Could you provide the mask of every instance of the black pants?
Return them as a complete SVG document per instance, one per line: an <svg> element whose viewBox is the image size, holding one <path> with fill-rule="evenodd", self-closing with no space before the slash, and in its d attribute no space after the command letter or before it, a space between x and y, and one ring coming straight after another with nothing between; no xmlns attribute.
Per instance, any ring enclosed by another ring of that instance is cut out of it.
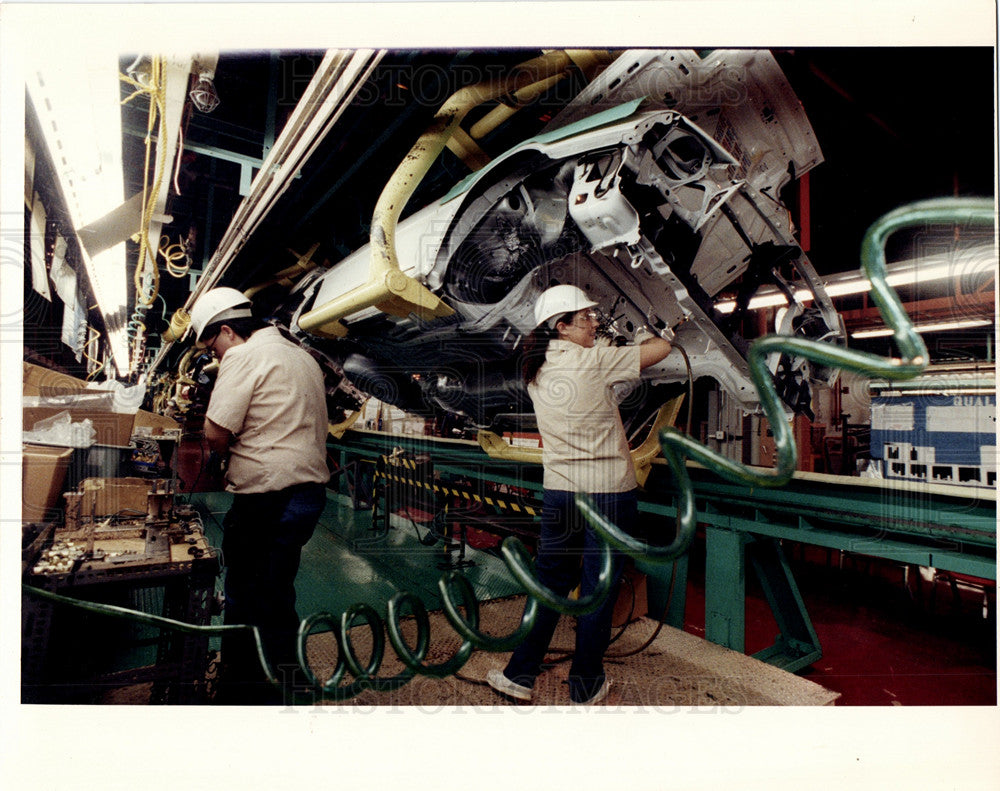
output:
<svg viewBox="0 0 1000 791"><path fill-rule="evenodd" d="M294 582L299 566L302 548L311 537L326 502L325 485L317 483L296 485L276 492L235 495L232 505L224 520L223 559L226 566L224 624L248 624L258 627L267 661L278 679L290 682L297 663L295 644L299 620L295 605L296 596ZM259 699L272 697L275 689L266 680L252 636L247 633L225 634L222 641L222 670L220 682L220 703L281 702Z"/></svg>

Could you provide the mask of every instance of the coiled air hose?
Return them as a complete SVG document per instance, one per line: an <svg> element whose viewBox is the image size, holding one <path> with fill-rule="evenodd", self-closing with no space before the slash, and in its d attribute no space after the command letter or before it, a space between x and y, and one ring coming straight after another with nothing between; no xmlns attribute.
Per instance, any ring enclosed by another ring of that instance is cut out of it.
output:
<svg viewBox="0 0 1000 791"><path fill-rule="evenodd" d="M892 328L901 357L889 358L810 340L780 335L765 335L752 343L748 357L751 375L774 436L777 459L776 467L768 470L753 468L728 458L670 427L661 430L660 440L664 455L677 482L680 493L677 537L668 546L653 546L629 536L605 519L586 494L578 494L576 500L587 521L611 545L634 557L653 562L670 562L688 549L694 536L696 525L693 489L685 465L686 457L699 462L730 482L752 486L782 486L790 479L797 465L797 449L766 361L771 353L786 353L799 356L824 366L895 381L910 379L924 371L928 361L927 349L886 278L884 248L889 235L903 228L944 223L993 227L997 219L992 199L966 198L945 198L923 201L902 207L883 216L870 227L863 238L861 250L861 268L872 287L871 296L887 326Z"/></svg>
<svg viewBox="0 0 1000 791"><path fill-rule="evenodd" d="M992 199L936 199L903 207L882 217L865 234L861 250L862 270L872 285L872 296L886 324L893 329L901 357L888 358L788 336L766 335L752 344L749 355L751 373L775 437L778 461L774 469L762 471L730 460L671 428L661 430L660 442L680 492L676 537L668 547L653 546L629 537L603 517L586 494L575 498L586 519L605 541L602 572L594 594L576 602L557 595L537 581L526 547L515 537L506 538L500 552L511 573L528 591L520 624L510 635L494 637L479 630L479 604L469 580L457 571L444 575L438 582L446 618L464 642L450 659L438 664L425 664L430 640L429 616L423 603L414 593L398 593L387 602L387 624L371 606L356 603L338 618L327 612L314 613L300 622L297 638L297 658L310 687L287 690L294 698L303 695L337 701L349 699L368 689L385 691L399 688L417 675L440 678L457 673L476 648L492 652L508 652L521 642L534 623L539 603L565 614L578 615L595 610L610 592L611 546L644 561L670 562L691 545L696 525L693 489L685 467L685 458L695 459L729 481L754 486L780 486L789 480L797 464L797 450L766 362L770 353L791 353L823 365L896 381L917 376L927 365L927 349L886 279L884 249L887 238L901 228L937 223L953 223L993 227L996 218ZM248 625L196 626L119 607L76 600L24 584L23 592L90 611L188 633L212 635L242 631L251 631L262 670L272 685L282 686L264 653L258 628ZM338 639L338 661L331 676L322 683L311 670L305 651L306 640L317 625L328 625ZM349 632L363 618L374 642L369 662L363 666L352 645ZM385 652L385 633L406 669L394 677L377 677ZM417 628L415 647L409 647L402 633L401 617L409 609ZM348 670L355 680L343 683ZM459 600L452 598L457 588Z"/></svg>

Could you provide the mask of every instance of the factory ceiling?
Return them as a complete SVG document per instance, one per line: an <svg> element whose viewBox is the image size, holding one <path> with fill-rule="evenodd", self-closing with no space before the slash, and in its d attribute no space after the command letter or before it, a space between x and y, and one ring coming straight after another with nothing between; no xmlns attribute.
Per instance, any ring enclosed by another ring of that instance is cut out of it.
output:
<svg viewBox="0 0 1000 791"><path fill-rule="evenodd" d="M993 194L993 54L989 48L897 48L790 48L773 52L815 129L825 162L809 174L809 256L822 275L856 270L861 234L881 213L913 200L951 195ZM235 252L217 283L243 289L254 286L308 254L319 264L331 264L366 243L373 209L386 182L442 104L455 90L483 79L506 76L516 65L542 54L542 50L497 49L491 50L386 50L332 129L321 139L292 182ZM166 330L171 314L187 301L197 277L214 256L265 157L293 113L325 56L323 51L220 51L213 78L220 104L206 114L187 101L181 120L182 153L173 173L160 247L185 251L186 276L161 278L159 293L164 299L145 322L151 338ZM539 131L587 82L579 70L521 108L509 121L476 142L492 158ZM123 103L125 196L142 190L148 99ZM471 171L459 157L445 149L407 203L402 217L438 198ZM136 61L138 53L126 53L119 59L123 73ZM492 110L493 101L470 116L470 122ZM784 196L788 206L801 206L796 194ZM123 100L132 91L122 83Z"/></svg>

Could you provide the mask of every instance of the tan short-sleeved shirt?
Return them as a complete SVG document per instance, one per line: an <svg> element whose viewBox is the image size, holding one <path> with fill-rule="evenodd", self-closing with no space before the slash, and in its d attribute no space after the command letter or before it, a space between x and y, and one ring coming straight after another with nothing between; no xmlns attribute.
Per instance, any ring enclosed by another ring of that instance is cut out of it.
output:
<svg viewBox="0 0 1000 791"><path fill-rule="evenodd" d="M546 359L534 382L528 386L543 443L544 487L550 489L596 493L629 491L637 486L634 469L617 405L611 387L612 383L639 379L640 373L640 352L637 346L614 347L598 346L587 348L570 341L552 340L549 344Z"/></svg>
<svg viewBox="0 0 1000 791"><path fill-rule="evenodd" d="M319 365L306 351L282 337L277 328L267 327L253 333L245 343L229 348L224 355L206 414L207 418L234 435L226 476L227 490L239 493L254 493L276 491L296 484L312 482L324 483L330 478L326 462L326 438L328 427L324 378Z"/></svg>

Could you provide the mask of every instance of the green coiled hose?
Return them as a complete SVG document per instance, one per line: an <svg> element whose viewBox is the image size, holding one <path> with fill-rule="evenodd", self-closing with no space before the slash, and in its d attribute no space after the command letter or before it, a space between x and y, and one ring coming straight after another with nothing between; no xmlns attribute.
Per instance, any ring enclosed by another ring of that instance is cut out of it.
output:
<svg viewBox="0 0 1000 791"><path fill-rule="evenodd" d="M635 557L654 562L670 562L687 550L694 536L696 525L693 489L685 464L686 457L699 462L730 482L751 486L781 486L788 482L797 466L797 451L792 433L767 364L767 357L774 353L789 353L824 366L897 381L913 378L923 371L928 361L927 349L886 278L884 247L889 236L900 229L937 223L951 223L993 227L997 219L993 199L946 198L923 201L902 207L883 216L866 231L861 248L861 268L872 287L871 296L887 326L892 329L901 357L887 358L806 339L775 335L762 336L751 344L748 357L750 372L775 439L776 466L772 469L753 468L730 459L672 428L664 428L659 435L664 456L678 483L681 501L677 518L678 528L676 538L667 546L652 546L627 535L603 517L586 494L578 494L575 499L591 526L611 545Z"/></svg>

